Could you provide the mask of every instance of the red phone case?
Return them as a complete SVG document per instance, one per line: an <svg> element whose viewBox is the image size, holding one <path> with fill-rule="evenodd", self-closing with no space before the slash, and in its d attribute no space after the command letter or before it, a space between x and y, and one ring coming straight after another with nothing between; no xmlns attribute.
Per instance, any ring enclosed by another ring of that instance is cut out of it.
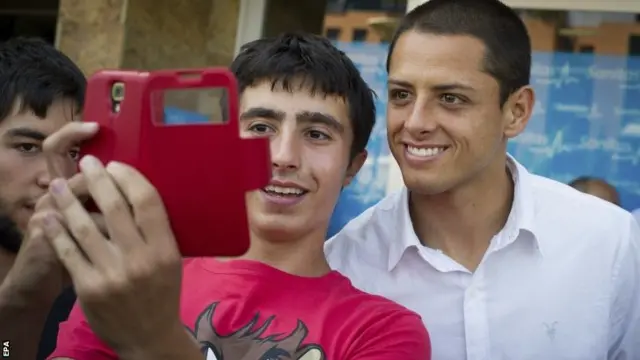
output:
<svg viewBox="0 0 640 360"><path fill-rule="evenodd" d="M97 136L83 146L83 153L95 155L104 163L118 161L134 166L157 188L165 204L182 255L186 257L239 256L245 253L249 246L249 232L245 199L246 192L266 186L271 176L268 138L242 139L239 134L238 113L239 109L237 84L232 72L221 68L169 70L149 72L119 71L100 71L89 78L83 119L99 123L101 128ZM195 88L225 88L228 95L228 118L225 124L163 125L161 121L164 110L156 94L168 89L190 89ZM125 94L118 113L111 110L111 88L115 82L125 83Z"/></svg>

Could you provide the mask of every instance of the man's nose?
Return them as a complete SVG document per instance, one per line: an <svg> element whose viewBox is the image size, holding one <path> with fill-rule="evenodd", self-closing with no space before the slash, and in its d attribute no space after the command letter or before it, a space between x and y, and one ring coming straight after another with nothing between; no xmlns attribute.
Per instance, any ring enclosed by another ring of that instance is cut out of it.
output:
<svg viewBox="0 0 640 360"><path fill-rule="evenodd" d="M429 109L429 105L427 101L421 101L416 103L404 125L405 129L413 136L417 138L432 133L437 129L438 125L434 115L434 112Z"/></svg>
<svg viewBox="0 0 640 360"><path fill-rule="evenodd" d="M271 138L271 154L272 166L275 168L284 170L289 169L296 169L300 167L300 141L294 134L286 133L282 133Z"/></svg>
<svg viewBox="0 0 640 360"><path fill-rule="evenodd" d="M44 189L48 189L50 183L53 177L48 170L46 166L39 172L36 182L39 187Z"/></svg>

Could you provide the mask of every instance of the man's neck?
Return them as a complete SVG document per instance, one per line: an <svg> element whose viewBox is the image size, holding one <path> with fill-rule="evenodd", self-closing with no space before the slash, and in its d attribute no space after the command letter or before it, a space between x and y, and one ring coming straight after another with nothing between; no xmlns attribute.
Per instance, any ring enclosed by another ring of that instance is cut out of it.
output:
<svg viewBox="0 0 640 360"><path fill-rule="evenodd" d="M255 260L271 266L285 272L295 275L309 277L318 277L327 274L330 270L324 254L324 248L325 232L316 231L305 235L295 239L271 239L267 234L261 235L252 233L251 246L248 252L240 258L242 259Z"/></svg>
<svg viewBox="0 0 640 360"><path fill-rule="evenodd" d="M427 246L440 250L469 270L474 271L480 263L493 237L504 227L513 203L514 186L512 178L507 169L504 159L500 159L486 169L479 177L464 185L445 193L434 195L422 195L414 193L410 194L410 211L414 228L421 242Z"/></svg>

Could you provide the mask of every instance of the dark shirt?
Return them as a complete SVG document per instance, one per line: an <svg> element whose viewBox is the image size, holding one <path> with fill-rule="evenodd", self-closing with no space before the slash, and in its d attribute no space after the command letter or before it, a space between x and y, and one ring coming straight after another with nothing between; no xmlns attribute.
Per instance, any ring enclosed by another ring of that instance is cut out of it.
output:
<svg viewBox="0 0 640 360"><path fill-rule="evenodd" d="M44 360L52 353L55 348L57 339L59 323L66 320L76 300L76 295L72 288L69 288L62 293L55 301L46 321L41 337L37 356L37 360Z"/></svg>

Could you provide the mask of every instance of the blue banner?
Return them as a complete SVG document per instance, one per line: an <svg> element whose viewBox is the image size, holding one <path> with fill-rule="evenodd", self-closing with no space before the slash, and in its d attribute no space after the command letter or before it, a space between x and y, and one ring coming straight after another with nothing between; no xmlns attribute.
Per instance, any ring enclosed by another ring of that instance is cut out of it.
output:
<svg viewBox="0 0 640 360"><path fill-rule="evenodd" d="M630 210L640 208L640 57L631 57L560 53L534 53L531 83L535 90L537 99L534 113L525 132L508 144L508 151L532 172L566 183L579 176L594 176L603 178L617 188L620 193L623 207ZM393 161L387 146L385 121L386 105L386 75L385 64L388 45L384 44L360 43L337 43L338 47L348 55L360 70L365 79L378 95L377 108L378 116L375 128L368 146L369 160L352 184L343 191L332 218L329 230L329 237L340 230L348 221L376 203L385 196L389 177L389 163Z"/></svg>

